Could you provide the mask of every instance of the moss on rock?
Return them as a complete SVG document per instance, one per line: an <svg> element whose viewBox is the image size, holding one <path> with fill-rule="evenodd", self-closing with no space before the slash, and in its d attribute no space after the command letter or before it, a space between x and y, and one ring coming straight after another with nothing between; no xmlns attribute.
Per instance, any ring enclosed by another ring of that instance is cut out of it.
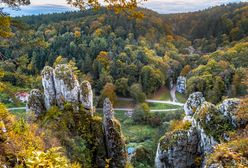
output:
<svg viewBox="0 0 248 168"><path fill-rule="evenodd" d="M204 102L197 111L194 116L194 117L207 134L208 136L212 136L215 140L221 142L219 141L224 140L225 133L234 129L229 119L225 116L212 104L208 102Z"/></svg>
<svg viewBox="0 0 248 168"><path fill-rule="evenodd" d="M37 117L45 111L45 107L43 94L37 89L33 89L32 91L31 89L28 100L27 105L29 109L29 110L33 111L36 117Z"/></svg>
<svg viewBox="0 0 248 168"><path fill-rule="evenodd" d="M56 66L54 72L56 80L57 79L64 81L65 84L69 89L73 89L75 86L75 81L76 79L73 73L72 72L71 68L68 65L64 64L60 64Z"/></svg>

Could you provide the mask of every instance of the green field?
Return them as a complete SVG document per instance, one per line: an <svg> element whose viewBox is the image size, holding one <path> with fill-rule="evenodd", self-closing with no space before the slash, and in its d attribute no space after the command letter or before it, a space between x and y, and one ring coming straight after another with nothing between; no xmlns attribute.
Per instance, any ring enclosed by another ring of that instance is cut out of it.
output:
<svg viewBox="0 0 248 168"><path fill-rule="evenodd" d="M26 110L24 109L20 109L16 110L10 110L10 114L11 113L18 117L19 118L24 118L26 115Z"/></svg>
<svg viewBox="0 0 248 168"><path fill-rule="evenodd" d="M171 109L180 108L180 106L176 105L167 104L159 103L148 103L148 104L151 110L152 109Z"/></svg>
<svg viewBox="0 0 248 168"><path fill-rule="evenodd" d="M186 95L176 92L176 96L177 100L181 103L185 103L187 99Z"/></svg>

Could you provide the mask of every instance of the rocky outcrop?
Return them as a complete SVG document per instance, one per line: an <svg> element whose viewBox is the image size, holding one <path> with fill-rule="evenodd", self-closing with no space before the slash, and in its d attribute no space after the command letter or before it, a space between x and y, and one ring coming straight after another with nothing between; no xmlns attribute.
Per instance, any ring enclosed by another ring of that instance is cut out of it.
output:
<svg viewBox="0 0 248 168"><path fill-rule="evenodd" d="M33 112L34 112L35 116L37 117L42 114L42 112L46 111L45 110L45 107L43 95L40 91L41 90L36 89L32 89L34 90L31 90L29 96L27 104L28 109Z"/></svg>
<svg viewBox="0 0 248 168"><path fill-rule="evenodd" d="M228 99L222 102L220 105L216 106L206 101L205 100L202 93L196 92L190 95L184 106L185 115L184 120L190 121L192 124L189 130L173 131L165 134L165 136L161 138L158 147L155 161L157 168L167 168L165 167L174 168L183 168L192 167L196 166L194 161L200 156L202 161L200 166L204 168L206 161L206 155L212 152L214 148L213 147L222 141L228 141L229 139L226 133L235 129L238 124L235 119L235 113L236 109L239 104L239 99Z"/></svg>
<svg viewBox="0 0 248 168"><path fill-rule="evenodd" d="M234 99L227 99L222 102L218 107L219 111L226 117L228 118L234 127L238 127L243 123L239 123L236 119L235 113L240 102L240 100L236 98L232 98Z"/></svg>
<svg viewBox="0 0 248 168"><path fill-rule="evenodd" d="M160 142L158 146L156 156L155 163L157 168L168 168L175 167L180 168L191 167L195 167L195 158L197 157L198 153L198 136L197 132L195 128L192 128L188 130L181 130L169 133L168 133L160 139Z"/></svg>
<svg viewBox="0 0 248 168"><path fill-rule="evenodd" d="M107 167L108 165L105 159L108 159L110 167L117 168L124 168L127 161L127 153L125 149L125 144L121 129L119 122L115 119L112 105L109 99L105 99L103 107L103 119L97 116L93 116L93 94L91 86L88 81L83 81L80 85L69 66L62 64L64 65L57 65L55 69L46 65L42 72L42 83L44 90L44 96L38 89L33 89L30 93L29 99L27 103L28 108L35 113L36 118L42 114L46 115L46 111L53 106L58 106L61 113L68 112L73 112L67 117L63 118L64 122L73 121L72 125L69 124L71 129L77 129L79 135L74 135L78 138L79 137L85 140L89 147L89 151L92 151L92 156L89 156L94 165L100 167Z"/></svg>
<svg viewBox="0 0 248 168"><path fill-rule="evenodd" d="M107 156L109 160L110 158L110 167L116 168L119 167L125 167L127 159L127 154L125 148L125 143L123 139L123 136L121 131L119 122L115 119L113 112L114 112L113 109L112 105L109 99L107 97L104 101L103 108L103 113L104 115L103 120L103 124L106 142L107 150Z"/></svg>
<svg viewBox="0 0 248 168"><path fill-rule="evenodd" d="M60 107L61 108L63 108L64 104L67 102L71 103L78 108L81 103L82 105L85 109L90 110L91 114L93 114L93 94L91 86L89 82L87 81L83 81L80 86L79 83L77 79L73 73L71 68L65 64L60 64L62 65L57 65L54 70L52 67L47 66L43 69L41 74L42 76L42 83L44 91L44 97L42 98L45 105L46 110L50 109L51 106L56 105ZM39 107L42 108L44 107Z"/></svg>
<svg viewBox="0 0 248 168"><path fill-rule="evenodd" d="M188 116L192 116L197 109L205 100L205 98L204 98L202 93L200 92L197 92L190 94L189 97L184 105L184 111L187 117Z"/></svg>
<svg viewBox="0 0 248 168"><path fill-rule="evenodd" d="M62 65L57 65L54 70L54 83L56 95L56 99L58 106L62 107L63 106L65 102L76 103L80 102L79 101L79 86L78 81L72 72L72 69L68 66L65 64L60 64Z"/></svg>
<svg viewBox="0 0 248 168"><path fill-rule="evenodd" d="M177 79L176 87L176 91L180 93L185 93L186 89L186 77L182 76L179 76Z"/></svg>

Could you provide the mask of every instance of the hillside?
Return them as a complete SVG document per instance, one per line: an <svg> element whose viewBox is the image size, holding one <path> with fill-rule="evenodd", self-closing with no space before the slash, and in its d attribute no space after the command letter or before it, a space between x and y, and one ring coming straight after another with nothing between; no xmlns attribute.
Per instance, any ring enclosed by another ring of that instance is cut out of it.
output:
<svg viewBox="0 0 248 168"><path fill-rule="evenodd" d="M247 25L248 19L247 8L248 2L244 2L242 3L233 3L225 5L213 7L202 11L196 12L178 14L164 15L164 19L172 25L174 33L185 37L193 42L194 46L205 52L212 52L219 47L224 47L230 43L234 41L238 41L247 36L248 29Z"/></svg>
<svg viewBox="0 0 248 168"><path fill-rule="evenodd" d="M142 168L156 168L217 167L248 167L247 151L248 147L247 134L248 55L248 3L234 3L215 7L197 12L163 15L147 9L138 9L146 13L144 18L130 18L126 15L116 14L104 8L97 10L87 10L83 12L68 12L64 13L11 18L11 38L0 38L0 152L0 166L13 167L35 167L39 165L75 168L79 167Z"/></svg>

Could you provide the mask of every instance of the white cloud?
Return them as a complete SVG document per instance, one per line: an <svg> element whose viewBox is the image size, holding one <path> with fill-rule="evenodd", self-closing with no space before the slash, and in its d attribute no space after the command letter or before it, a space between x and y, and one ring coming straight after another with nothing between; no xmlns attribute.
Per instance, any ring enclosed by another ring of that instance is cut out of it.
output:
<svg viewBox="0 0 248 168"><path fill-rule="evenodd" d="M149 0L145 3L143 3L142 7L145 7L156 11L160 13L170 13L185 12L201 10L209 7L218 5L225 4L232 2L239 2L242 0Z"/></svg>
<svg viewBox="0 0 248 168"><path fill-rule="evenodd" d="M248 1L248 0L148 0L147 2L143 2L143 5L139 5L142 7L145 7L156 11L160 13L172 13L185 12L201 10L209 7L228 3L233 2ZM20 15L29 15L30 13L35 14L47 13L51 13L53 10L57 12L61 11L62 12L70 10L75 10L75 8L73 8L69 5L67 4L66 0L31 0L31 5L30 5L26 7L21 7L21 11L16 12L9 9L5 10L13 16ZM45 6L49 6L49 8L43 7ZM101 3L104 0L100 0Z"/></svg>

